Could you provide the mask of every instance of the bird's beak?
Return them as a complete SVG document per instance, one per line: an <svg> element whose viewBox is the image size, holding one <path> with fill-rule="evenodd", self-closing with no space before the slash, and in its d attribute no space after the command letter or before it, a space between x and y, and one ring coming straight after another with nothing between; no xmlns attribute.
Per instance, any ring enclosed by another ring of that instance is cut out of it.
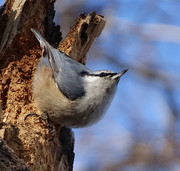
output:
<svg viewBox="0 0 180 171"><path fill-rule="evenodd" d="M129 69L126 69L118 73L111 78L115 79L120 79L121 76L125 74L128 70Z"/></svg>

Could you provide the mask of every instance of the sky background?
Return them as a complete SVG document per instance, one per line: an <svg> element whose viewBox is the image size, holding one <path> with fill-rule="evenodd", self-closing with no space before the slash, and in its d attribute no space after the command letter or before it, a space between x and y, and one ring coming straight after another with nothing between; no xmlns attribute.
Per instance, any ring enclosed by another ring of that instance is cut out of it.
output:
<svg viewBox="0 0 180 171"><path fill-rule="evenodd" d="M87 128L77 129L73 129L75 136L75 154L74 171L88 171L92 170L97 171L105 170L124 171L163 171L180 171L180 121L179 117L180 113L180 33L180 1L170 0L106 0L99 1L91 0L57 0L55 5L56 11L55 22L61 26L64 39L74 21L78 17L80 13L96 11L98 14L103 15L107 22L105 27L102 33L92 46L87 56L87 65L90 69L95 70L106 69L118 72L124 69L128 68L129 70L120 80L115 97L104 118L95 125ZM3 0L0 0L1 5Z"/></svg>

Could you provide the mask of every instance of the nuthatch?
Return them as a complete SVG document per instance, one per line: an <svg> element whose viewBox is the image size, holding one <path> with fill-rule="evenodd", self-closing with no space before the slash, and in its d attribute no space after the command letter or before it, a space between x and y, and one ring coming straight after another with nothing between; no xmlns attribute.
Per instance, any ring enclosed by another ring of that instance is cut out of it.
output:
<svg viewBox="0 0 180 171"><path fill-rule="evenodd" d="M127 69L117 73L110 71L106 70L96 71L92 71L85 66L73 60L68 56L57 49L53 48L39 33L33 29L31 29L34 34L38 40L42 49L42 57L37 67L37 69L34 75L33 84L33 94L36 101L39 107L42 112L47 114L49 120L55 123L60 124L71 127L83 127L91 125L95 123L102 118L114 95L120 78L123 74L127 72Z"/></svg>

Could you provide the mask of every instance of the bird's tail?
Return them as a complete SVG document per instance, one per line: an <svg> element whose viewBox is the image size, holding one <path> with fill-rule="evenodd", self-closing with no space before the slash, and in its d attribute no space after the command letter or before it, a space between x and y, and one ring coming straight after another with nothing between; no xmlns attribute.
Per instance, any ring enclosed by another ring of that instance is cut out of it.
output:
<svg viewBox="0 0 180 171"><path fill-rule="evenodd" d="M60 53L59 50L58 50L54 48L43 38L39 32L31 28L32 33L33 32L35 36L38 40L40 44L42 51L42 57L44 58L48 58L49 62L49 63L51 67L55 74L55 70L58 71L58 65L57 67L58 63L60 66L62 61L65 57L64 56L66 55L61 55L64 53Z"/></svg>
<svg viewBox="0 0 180 171"><path fill-rule="evenodd" d="M49 49L49 45L50 46L48 42L42 37L40 33L32 28L31 29L31 30L34 34L35 36L38 40L40 44L40 47L43 48L41 49L46 51L46 49Z"/></svg>

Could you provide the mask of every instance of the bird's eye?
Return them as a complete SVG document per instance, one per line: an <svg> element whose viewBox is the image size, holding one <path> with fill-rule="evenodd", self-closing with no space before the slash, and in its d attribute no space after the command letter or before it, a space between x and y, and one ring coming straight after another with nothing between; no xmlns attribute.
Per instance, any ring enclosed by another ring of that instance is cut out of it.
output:
<svg viewBox="0 0 180 171"><path fill-rule="evenodd" d="M101 77L104 77L105 75L105 73L103 72L102 73L101 72L99 76Z"/></svg>
<svg viewBox="0 0 180 171"><path fill-rule="evenodd" d="M106 76L110 77L117 74L118 73L107 73L103 72L98 75L101 77L108 77Z"/></svg>

